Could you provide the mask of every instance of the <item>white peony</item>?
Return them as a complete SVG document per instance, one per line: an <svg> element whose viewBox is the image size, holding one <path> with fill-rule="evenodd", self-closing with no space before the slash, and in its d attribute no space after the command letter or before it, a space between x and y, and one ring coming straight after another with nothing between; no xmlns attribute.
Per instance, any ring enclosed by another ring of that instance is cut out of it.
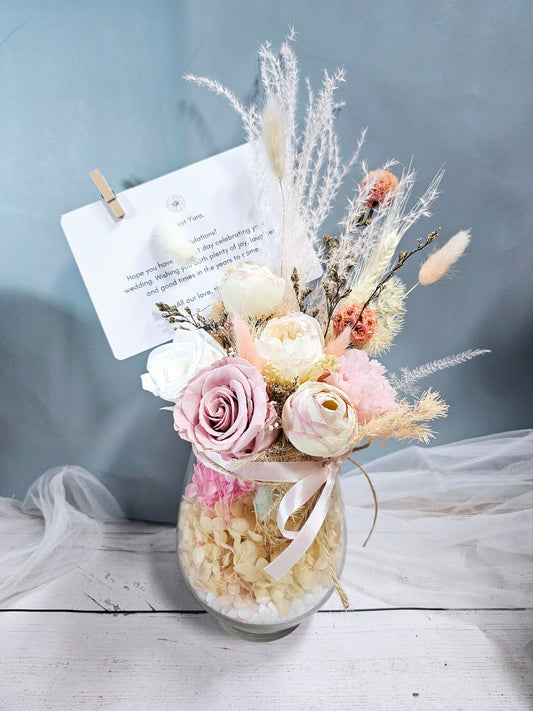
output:
<svg viewBox="0 0 533 711"><path fill-rule="evenodd" d="M255 316L259 317L273 313L282 301L285 289L285 280L274 274L266 267L253 262L245 262L234 269L226 278L221 287L221 298L228 313L235 312L242 316Z"/></svg>
<svg viewBox="0 0 533 711"><path fill-rule="evenodd" d="M178 329L175 334L174 340L155 349L150 353L147 362L147 372L141 376L142 385L144 389L165 400L176 402L182 389L193 376L202 369L227 355L223 348L203 329L193 330Z"/></svg>
<svg viewBox="0 0 533 711"><path fill-rule="evenodd" d="M278 368L282 377L289 379L296 377L308 370L316 361L322 357L324 348L324 340L320 326L317 320L303 313L295 312L282 317L269 320L260 337L255 343L258 353L262 358L275 364Z"/></svg>

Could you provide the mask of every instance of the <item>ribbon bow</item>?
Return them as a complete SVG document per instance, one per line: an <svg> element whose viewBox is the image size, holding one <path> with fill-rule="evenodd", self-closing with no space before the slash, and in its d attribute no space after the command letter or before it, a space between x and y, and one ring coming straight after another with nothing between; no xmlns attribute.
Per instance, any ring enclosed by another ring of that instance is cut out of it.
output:
<svg viewBox="0 0 533 711"><path fill-rule="evenodd" d="M295 483L282 499L279 506L276 518L279 529L284 537L292 540L288 547L273 561L263 569L274 578L279 579L289 571L300 559L308 549L319 532L328 512L331 495L340 466L336 460L328 460L323 463L318 471L312 472ZM290 517L316 493L322 485L324 485L318 500L304 525L299 531L287 530L285 526Z"/></svg>
<svg viewBox="0 0 533 711"><path fill-rule="evenodd" d="M276 519L281 534L292 541L283 552L263 569L274 579L280 579L298 562L308 549L319 532L328 512L330 500L336 477L340 470L340 459L330 459L321 461L271 462L252 462L242 466L244 479L255 482L294 483L290 490L286 493L279 504ZM290 530L285 528L289 518L315 494L323 486L322 491L305 524L298 530ZM195 450L195 455L209 467L215 466L220 470L238 476L239 464L235 463L232 467L213 452L208 456Z"/></svg>

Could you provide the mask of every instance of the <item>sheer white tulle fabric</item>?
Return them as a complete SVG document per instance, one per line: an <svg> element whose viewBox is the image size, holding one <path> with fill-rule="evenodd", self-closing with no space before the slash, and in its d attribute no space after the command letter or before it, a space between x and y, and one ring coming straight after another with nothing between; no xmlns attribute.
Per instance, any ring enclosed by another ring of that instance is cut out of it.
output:
<svg viewBox="0 0 533 711"><path fill-rule="evenodd" d="M527 607L533 579L533 429L499 434L430 448L412 446L364 465L374 483L379 498L379 516L374 533L366 548L361 547L373 519L373 502L366 481L355 468L341 477L348 525L348 552L342 580L353 607L400 606L449 607ZM68 572L85 562L97 550L175 551L174 528L127 521L112 494L93 476L81 467L67 466L49 470L31 486L23 503L0 497L0 603L9 605L19 593L33 589Z"/></svg>
<svg viewBox="0 0 533 711"><path fill-rule="evenodd" d="M523 607L531 605L533 575L533 429L493 435L435 447L410 447L374 461L365 468L373 480L379 498L379 515L375 530L366 548L361 547L372 519L373 503L361 476L346 479L344 489L349 536L348 555L342 579L353 605L363 606L365 599L374 605L456 607Z"/></svg>
<svg viewBox="0 0 533 711"><path fill-rule="evenodd" d="M160 551L175 550L175 531L169 526L160 526L127 520L115 498L99 480L83 468L69 465L50 469L30 487L23 502L12 499L0 497L0 604L13 601L17 594L32 590L67 573L90 559L97 550Z"/></svg>

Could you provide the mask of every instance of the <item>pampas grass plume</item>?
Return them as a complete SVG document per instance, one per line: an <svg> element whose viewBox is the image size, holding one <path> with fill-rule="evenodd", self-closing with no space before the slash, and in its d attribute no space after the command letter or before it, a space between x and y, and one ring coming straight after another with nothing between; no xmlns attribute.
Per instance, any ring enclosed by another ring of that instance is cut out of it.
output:
<svg viewBox="0 0 533 711"><path fill-rule="evenodd" d="M285 169L285 133L283 116L278 98L274 95L270 95L264 108L263 115L263 140L269 163L277 179L281 182L283 178Z"/></svg>
<svg viewBox="0 0 533 711"><path fill-rule="evenodd" d="M199 258L195 248L183 235L179 228L165 215L160 217L154 230L154 237L156 242L163 251L172 257L175 262L182 265L193 263Z"/></svg>
<svg viewBox="0 0 533 711"><path fill-rule="evenodd" d="M446 243L439 249L429 256L420 268L418 280L421 285L430 285L441 279L458 260L464 252L470 241L470 235L469 231L463 230L456 234Z"/></svg>

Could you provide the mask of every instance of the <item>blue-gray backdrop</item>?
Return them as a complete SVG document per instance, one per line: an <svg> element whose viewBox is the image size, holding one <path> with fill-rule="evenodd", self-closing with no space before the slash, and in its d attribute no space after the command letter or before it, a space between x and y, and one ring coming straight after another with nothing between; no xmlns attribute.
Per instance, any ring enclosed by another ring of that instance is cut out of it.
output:
<svg viewBox="0 0 533 711"><path fill-rule="evenodd" d="M405 164L414 159L421 191L443 164L446 168L442 195L422 233L441 225L443 238L470 226L474 240L453 281L446 280L410 298L407 326L384 361L391 372L471 347L490 347L493 354L434 376L432 383L452 405L449 419L438 424L437 444L498 431L531 426L531 278L532 268L531 225L531 71L533 6L529 0L439 0L318 1L202 0L4 0L0 5L1 252L0 261L0 495L21 497L32 482L49 467L66 463L81 464L105 481L132 517L173 521L188 449L175 436L166 413L158 412L160 402L139 388L146 354L121 362L114 361L59 225L60 214L97 199L88 172L98 166L118 191L239 144L244 139L237 117L223 100L182 80L186 71L216 77L245 99L254 94L258 45L269 39L277 47L292 23L299 34L296 49L305 75L318 84L322 70L345 66L349 80L341 94L346 104L338 120L346 156L363 126L370 127L364 153L371 167L393 157ZM328 224L331 232L341 215L342 199ZM403 276L414 281L417 265L412 263ZM377 444L360 461L384 452Z"/></svg>

